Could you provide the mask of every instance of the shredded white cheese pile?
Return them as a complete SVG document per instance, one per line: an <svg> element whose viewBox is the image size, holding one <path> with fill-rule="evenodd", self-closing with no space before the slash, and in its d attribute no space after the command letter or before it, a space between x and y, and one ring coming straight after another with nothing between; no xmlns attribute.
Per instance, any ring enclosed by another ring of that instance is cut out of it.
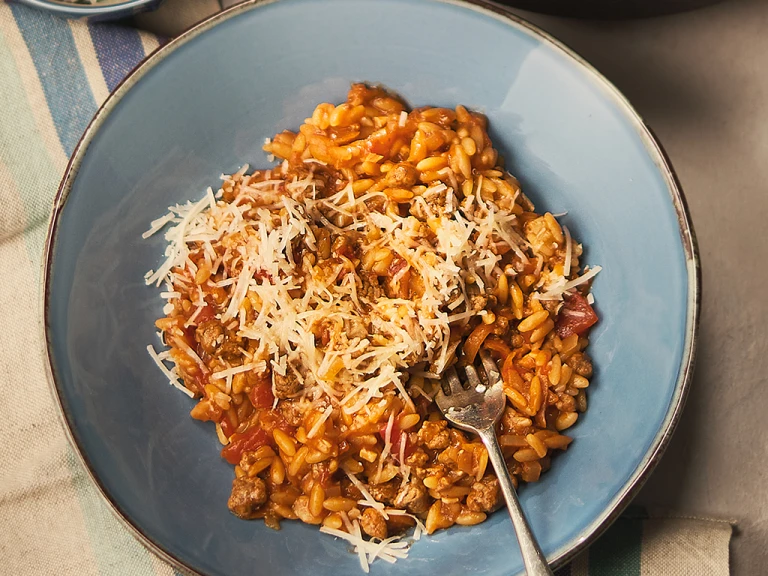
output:
<svg viewBox="0 0 768 576"><path fill-rule="evenodd" d="M248 177L244 169L224 181L236 188L236 198L228 203L209 189L199 202L170 208L169 213L151 224L147 237L164 228L168 243L163 264L145 276L147 284L167 283L169 301L180 294L173 287L181 285L199 294L190 321L207 305L204 294L210 287L192 284L201 263L200 256L216 277L215 286L227 292L227 306L215 317L224 324L236 322L239 335L260 343L255 357L267 360L277 375L299 379L304 395L314 399L324 395L352 415L392 385L410 402L402 382L405 369L426 361L438 375L447 363L452 324L463 324L483 309L471 307L467 278L481 290L494 285L500 273L498 245L506 243L525 256L526 243L513 228L515 216L482 199L479 191L457 204L452 189L441 183L413 200L411 215L403 216L392 211L371 209L368 203L384 193L374 191L355 198L351 185L323 198L320 188L324 183L311 172L285 182L284 167L274 173ZM391 297L369 291L349 253L335 254L320 264L314 256L318 250L316 230L320 228L355 238L358 255L389 248L402 263L391 279L395 282L409 274L417 279L422 295L415 299ZM320 326L327 326L330 340L319 346L316 335ZM352 221L341 227L330 220L340 213Z"/></svg>

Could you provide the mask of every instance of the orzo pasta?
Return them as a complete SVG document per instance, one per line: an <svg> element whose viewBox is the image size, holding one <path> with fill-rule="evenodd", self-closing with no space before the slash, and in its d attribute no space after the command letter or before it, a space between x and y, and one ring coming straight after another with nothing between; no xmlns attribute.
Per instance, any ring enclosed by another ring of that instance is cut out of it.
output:
<svg viewBox="0 0 768 576"><path fill-rule="evenodd" d="M344 104L320 104L296 133L284 131L265 143L264 150L283 162L275 168L224 176L221 188L196 203L172 207L144 236L166 227L166 261L146 277L147 283L164 285L165 317L156 322L168 351L148 349L171 382L197 400L191 417L214 422L224 458L236 467L229 507L239 518L261 518L275 529L283 519L298 519L355 543L364 568L377 556L389 561L406 556L407 544L396 537L416 525L416 536L450 526L478 524L501 505L498 484L481 441L449 427L431 400L447 365L473 362L480 348L488 349L499 361L508 402L497 433L515 482L533 482L550 466L551 455L572 442L564 433L584 410L592 365L585 352L588 328L597 321L588 292L591 279L600 269L581 267L582 248L551 213L537 214L514 177L506 172L487 134L485 118L464 108L421 108L408 112L401 101L380 89L354 84Z"/></svg>

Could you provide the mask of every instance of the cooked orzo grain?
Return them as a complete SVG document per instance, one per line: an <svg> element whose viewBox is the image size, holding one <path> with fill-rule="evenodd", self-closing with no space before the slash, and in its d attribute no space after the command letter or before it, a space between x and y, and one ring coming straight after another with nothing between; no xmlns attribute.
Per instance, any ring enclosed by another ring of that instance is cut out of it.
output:
<svg viewBox="0 0 768 576"><path fill-rule="evenodd" d="M396 537L414 525L417 533L481 522L501 504L498 482L488 465L488 454L479 440L449 427L431 400L443 369L454 363L471 363L482 347L499 359L508 404L497 432L515 482L537 482L554 451L566 449L572 440L563 433L584 409L592 366L585 352L588 328L597 320L587 288L599 268L580 270L581 247L551 213L537 214L515 178L504 170L486 131L486 118L463 108L421 108L408 112L401 101L380 89L355 84L342 105L320 104L297 132L284 131L265 143L264 150L283 161L278 167L248 173L247 165L197 203L172 207L144 236L168 226L166 260L158 270L147 274L147 284L166 284L164 317L156 322L168 351L149 350L170 381L198 401L190 413L196 419L214 422L224 458L236 467L229 508L242 519L261 518L275 529L283 519L299 519L355 543L364 568L377 556L392 561L407 554L406 545Z"/></svg>

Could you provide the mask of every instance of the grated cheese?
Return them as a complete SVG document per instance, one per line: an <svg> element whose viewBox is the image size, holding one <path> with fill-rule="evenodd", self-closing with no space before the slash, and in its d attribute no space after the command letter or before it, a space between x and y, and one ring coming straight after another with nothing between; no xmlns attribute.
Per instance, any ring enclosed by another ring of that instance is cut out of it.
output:
<svg viewBox="0 0 768 576"><path fill-rule="evenodd" d="M379 459L377 469L376 478L380 478L382 471L383 465L390 453L393 445L391 439L392 432L394 424L395 413L391 412L385 430L385 435L384 440L385 444Z"/></svg>
<svg viewBox="0 0 768 576"><path fill-rule="evenodd" d="M406 432L401 432L399 443L399 451L398 458L400 465L400 472L403 478L401 485L401 488L407 484L410 476L410 466L405 464L405 450L407 442L407 437Z"/></svg>
<svg viewBox="0 0 768 576"><path fill-rule="evenodd" d="M194 397L194 393L181 384L177 377L165 366L152 345L147 345L147 351L155 363L167 378L169 383L184 393L191 398Z"/></svg>
<svg viewBox="0 0 768 576"><path fill-rule="evenodd" d="M409 517L415 521L416 525L415 530L412 537L415 541L419 540L422 534L426 533L426 528L422 521L416 516L410 513L405 510L399 509L387 508L386 511L388 515L395 516L405 516Z"/></svg>
<svg viewBox="0 0 768 576"><path fill-rule="evenodd" d="M195 324L198 316L199 316L203 309L204 309L205 305L201 306L199 304L195 311L189 318L185 323L185 327L187 327Z"/></svg>
<svg viewBox="0 0 768 576"><path fill-rule="evenodd" d="M353 473L346 471L346 474L352 483L361 493L364 498L357 503L374 508L383 513L385 520L387 517L384 504L376 500L370 493L365 486Z"/></svg>
<svg viewBox="0 0 768 576"><path fill-rule="evenodd" d="M588 281L599 273L603 269L599 266L596 266L580 276L564 284L555 290L539 294L535 294L534 296L540 299L559 299L563 294L576 287Z"/></svg>
<svg viewBox="0 0 768 576"><path fill-rule="evenodd" d="M246 364L210 374L212 379L224 379L235 375L239 373L251 371L258 372L264 372L266 369L266 364L263 360L259 362Z"/></svg>
<svg viewBox="0 0 768 576"><path fill-rule="evenodd" d="M229 444L229 440L225 434L224 433L221 427L221 424L217 422L215 427L218 440L222 445L226 445Z"/></svg>
<svg viewBox="0 0 768 576"><path fill-rule="evenodd" d="M369 544L362 537L359 521L355 520L351 523L353 528L352 533L357 541L358 542L363 542L363 544L357 544L355 548L359 556L361 567L365 572L369 572L369 564L365 552L365 547Z"/></svg>
<svg viewBox="0 0 768 576"><path fill-rule="evenodd" d="M195 361L202 371L203 373L207 373L208 369L196 352L180 338L173 337L173 344L184 351L191 359Z"/></svg>
<svg viewBox="0 0 768 576"><path fill-rule="evenodd" d="M358 520L352 520L349 532L322 526L320 532L340 538L352 544L359 558L361 567L365 573L369 573L371 564L377 557L389 563L393 563L398 559L408 558L408 543L402 540L402 536L393 536L376 543L376 539L366 540L362 537Z"/></svg>
<svg viewBox="0 0 768 576"><path fill-rule="evenodd" d="M142 236L143 239L147 239L163 228L166 224L174 219L174 215L171 211L169 213L151 222L150 229L143 233Z"/></svg>
<svg viewBox="0 0 768 576"><path fill-rule="evenodd" d="M563 269L563 274L566 279L570 276L570 271L572 259L572 238L569 230L567 226L563 226L563 229L566 240L565 255Z"/></svg>
<svg viewBox="0 0 768 576"><path fill-rule="evenodd" d="M313 426L307 434L308 438L314 438L321 426L330 416L333 410L333 408L330 404L325 410L321 416L317 420Z"/></svg>

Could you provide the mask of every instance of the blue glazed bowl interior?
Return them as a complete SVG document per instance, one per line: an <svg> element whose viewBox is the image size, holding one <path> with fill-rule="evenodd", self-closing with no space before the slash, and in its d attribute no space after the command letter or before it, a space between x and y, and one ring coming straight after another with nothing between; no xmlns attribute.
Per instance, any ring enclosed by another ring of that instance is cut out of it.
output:
<svg viewBox="0 0 768 576"><path fill-rule="evenodd" d="M268 164L261 147L264 138L286 128L296 129L317 103L343 101L351 81L379 82L403 96L412 106L465 104L488 114L492 137L538 209L567 213L563 220L585 247L585 263L604 267L593 287L601 321L592 334L591 352L596 369L587 412L571 431L575 441L538 483L522 488L521 501L547 556L558 559L579 545L618 507L658 446L680 398L689 340L692 334L689 268L672 197L674 186L663 161L632 112L610 86L565 51L528 28L475 7L422 0L381 0L377 2L289 0L236 9L166 48L117 93L87 137L63 190L67 195L53 230L47 285L47 326L52 372L68 426L95 478L119 512L150 541L188 568L210 575L325 574L360 575L358 561L345 544L297 522L285 522L279 533L232 516L226 504L234 471L221 457L213 427L189 418L192 401L169 386L146 353L146 344L159 346L153 321L163 315L157 291L144 285L143 274L160 263L164 245L160 235L142 241L141 233L172 204L200 198L207 186L217 186L219 173ZM413 545L409 558L393 566L379 561L372 566L372 574L514 574L523 569L511 526L503 510L481 525L440 532Z"/></svg>

